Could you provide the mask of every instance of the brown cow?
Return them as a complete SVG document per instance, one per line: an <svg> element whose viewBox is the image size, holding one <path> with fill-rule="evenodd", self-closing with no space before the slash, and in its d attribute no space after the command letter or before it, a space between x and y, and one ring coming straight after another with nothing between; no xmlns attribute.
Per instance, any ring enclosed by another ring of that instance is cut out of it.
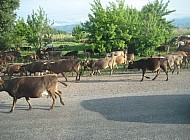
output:
<svg viewBox="0 0 190 140"><path fill-rule="evenodd" d="M81 73L80 70L80 61L76 60L72 60L64 59L63 60L59 60L54 62L48 62L44 64L44 70L49 70L49 71L54 73L57 74L61 73L65 78L67 82L67 77L65 76L65 72L69 72L74 71L77 73L76 80L80 80Z"/></svg>
<svg viewBox="0 0 190 140"><path fill-rule="evenodd" d="M87 67L91 68L92 72L91 75L98 74L98 73L101 74L100 70L102 69L106 69L109 68L110 70L110 74L111 76L113 72L113 68L116 64L115 59L114 59L116 56L112 57L100 58L97 60L98 59L88 61L83 63L84 67L85 70Z"/></svg>
<svg viewBox="0 0 190 140"><path fill-rule="evenodd" d="M29 111L32 107L29 100L31 100L28 98L37 98L41 97L45 94L47 94L52 98L53 102L51 108L50 106L50 110L53 109L55 103L56 95L58 95L60 99L61 104L64 105L61 95L61 91L58 90L58 80L57 75L53 74L55 75L48 75L40 77L21 77L3 81L1 78L0 83L0 91L6 91L12 98L13 96L13 103L10 112L13 112L14 109L16 104L17 99L19 99L23 97L25 97L26 101L27 101L29 106Z"/></svg>
<svg viewBox="0 0 190 140"><path fill-rule="evenodd" d="M20 73L21 76L22 74L21 68L22 64L18 63L14 63L16 64L9 64L6 66L4 71L1 71L5 74L9 74L8 75L10 79L12 77L14 73Z"/></svg>
<svg viewBox="0 0 190 140"><path fill-rule="evenodd" d="M23 56L23 62L25 62L29 61L29 62L34 60L38 60L39 58L37 54L28 54L30 55Z"/></svg>

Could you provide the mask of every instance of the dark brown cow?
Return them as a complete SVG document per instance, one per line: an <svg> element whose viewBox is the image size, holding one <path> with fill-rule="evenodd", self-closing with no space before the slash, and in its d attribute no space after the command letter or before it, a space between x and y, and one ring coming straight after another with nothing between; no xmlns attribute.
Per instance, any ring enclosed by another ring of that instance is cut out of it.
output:
<svg viewBox="0 0 190 140"><path fill-rule="evenodd" d="M164 51L169 52L170 46L168 45L163 45L159 46L157 49L156 47L156 51Z"/></svg>
<svg viewBox="0 0 190 140"><path fill-rule="evenodd" d="M72 52L68 52L63 56L72 56L76 59L78 55L78 51L70 51Z"/></svg>
<svg viewBox="0 0 190 140"><path fill-rule="evenodd" d="M48 62L48 63L44 65L44 69L57 74L61 73L65 78L67 82L67 77L65 76L65 72L69 72L74 71L77 73L76 80L80 80L80 74L81 76L80 67L80 61L76 60L70 60L66 59L68 60L61 60L53 62Z"/></svg>
<svg viewBox="0 0 190 140"><path fill-rule="evenodd" d="M31 74L34 74L35 76L36 72L44 72L45 71L44 66L44 62L42 61L36 61L38 62L34 62L27 64L26 64L21 67L21 71L25 73L26 76L28 71L29 72L31 77Z"/></svg>
<svg viewBox="0 0 190 140"><path fill-rule="evenodd" d="M58 90L58 80L57 75L45 75L47 76L37 77L21 77L3 81L1 78L0 83L0 91L6 91L12 98L13 96L13 103L10 112L13 112L14 109L16 104L17 99L23 98L24 96L29 105L29 111L32 107L29 100L31 100L28 98L37 98L41 97L46 93L52 98L53 102L51 108L50 106L50 110L53 109L55 103L56 95L58 95L60 99L61 104L64 105L61 95L61 91Z"/></svg>
<svg viewBox="0 0 190 140"><path fill-rule="evenodd" d="M167 78L166 81L168 81L168 77L167 64L167 60L163 58L164 59L160 58L147 58L145 59L141 59L137 61L131 62L129 63L128 68L128 69L132 69L136 68L138 69L142 69L142 78L141 80L142 82L145 76L147 78L150 79L150 77L147 77L145 74L147 70L149 70L153 72L156 72L157 73L155 77L151 80L155 80L160 73L160 68L163 69L166 74Z"/></svg>

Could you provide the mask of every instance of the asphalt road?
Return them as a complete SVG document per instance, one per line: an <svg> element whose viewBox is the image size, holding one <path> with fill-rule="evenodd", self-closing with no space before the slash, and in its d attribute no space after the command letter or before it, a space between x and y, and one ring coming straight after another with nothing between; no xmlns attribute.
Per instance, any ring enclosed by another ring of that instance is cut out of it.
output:
<svg viewBox="0 0 190 140"><path fill-rule="evenodd" d="M0 93L0 140L186 140L190 139L190 88L184 90L176 88L173 90L163 90L155 91L149 90L138 93L136 91L129 93L120 92L117 94L110 94L110 93L115 91L115 86L109 86L112 82L108 81L103 84L98 84L102 82L97 80L96 85L92 86L93 82L89 83L83 78L84 81L80 83L70 82L70 87L64 89L68 96L62 96L66 105L62 106L57 99L55 109L51 111L48 110L52 102L50 98L43 97L38 99L30 99L33 106L32 111L28 111L28 106L25 100L23 99L18 100L14 113L6 113L11 109L12 99L7 93L3 92ZM113 83L124 84L127 82L123 80L121 75L119 83L117 79L118 77L114 77ZM106 83L109 87L107 91L109 94L102 94L101 90ZM75 93L84 91L84 94L79 96ZM149 82L155 84L157 81L146 81L142 84ZM157 84L165 82L158 79ZM123 85L120 89L127 90L127 85L124 89ZM89 92L89 95L85 95L85 92ZM78 87L82 88L79 92ZM92 85L87 88L88 84ZM186 76L187 72L183 75Z"/></svg>

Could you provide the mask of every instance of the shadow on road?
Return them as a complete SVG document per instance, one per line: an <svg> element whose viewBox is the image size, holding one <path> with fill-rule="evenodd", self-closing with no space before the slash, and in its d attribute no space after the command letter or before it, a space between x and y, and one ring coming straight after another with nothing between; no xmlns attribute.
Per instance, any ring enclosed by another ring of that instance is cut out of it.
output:
<svg viewBox="0 0 190 140"><path fill-rule="evenodd" d="M190 124L190 95L157 95L153 96L130 96L122 97L106 98L100 99L86 100L81 103L81 106L88 110L99 113L104 117L109 120L117 121L132 122L152 123L171 124Z"/></svg>

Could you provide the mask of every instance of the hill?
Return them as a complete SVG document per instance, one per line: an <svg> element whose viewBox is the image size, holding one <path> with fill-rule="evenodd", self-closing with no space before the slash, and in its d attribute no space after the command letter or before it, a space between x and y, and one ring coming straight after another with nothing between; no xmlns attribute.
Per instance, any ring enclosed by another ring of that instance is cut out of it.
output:
<svg viewBox="0 0 190 140"><path fill-rule="evenodd" d="M58 26L51 26L55 29L64 31L68 33L72 33L73 28L77 25L79 24L69 24L71 25Z"/></svg>
<svg viewBox="0 0 190 140"><path fill-rule="evenodd" d="M180 28L190 28L190 17L186 17L184 18L176 18L173 23L174 25Z"/></svg>
<svg viewBox="0 0 190 140"><path fill-rule="evenodd" d="M178 27L181 28L190 28L190 17L187 17L183 18L178 18L174 19L173 24ZM52 27L58 30L62 30L68 33L72 33L73 28L77 25L81 23L69 24L67 22L67 25L64 25L64 24L62 21L62 25L56 26L57 25L53 26Z"/></svg>

